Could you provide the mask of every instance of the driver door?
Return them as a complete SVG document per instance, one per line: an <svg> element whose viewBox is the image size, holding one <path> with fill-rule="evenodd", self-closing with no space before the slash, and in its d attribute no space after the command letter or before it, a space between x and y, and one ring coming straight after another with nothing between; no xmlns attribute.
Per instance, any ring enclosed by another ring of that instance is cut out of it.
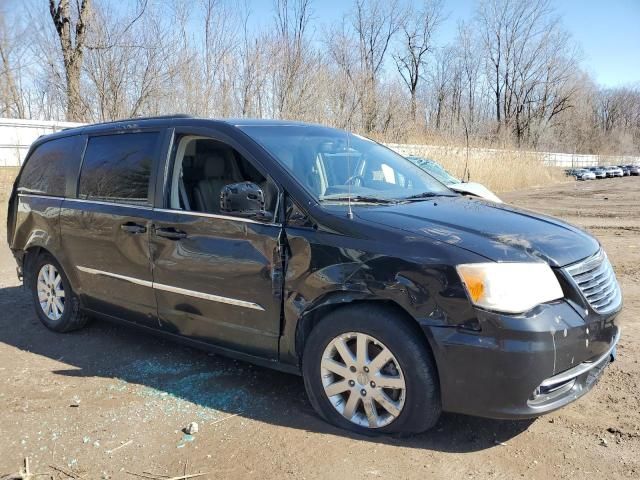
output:
<svg viewBox="0 0 640 480"><path fill-rule="evenodd" d="M250 181L271 192L268 207L275 213L279 194L275 184L257 169L254 161L240 145L221 141L210 130L178 129L174 135L173 148L163 188L162 208L155 209L153 227L150 235L154 287L162 329L227 349L267 358L276 358L280 328L282 281L279 244L282 227L276 220L265 222L219 212L220 190L226 185L243 181Z"/></svg>

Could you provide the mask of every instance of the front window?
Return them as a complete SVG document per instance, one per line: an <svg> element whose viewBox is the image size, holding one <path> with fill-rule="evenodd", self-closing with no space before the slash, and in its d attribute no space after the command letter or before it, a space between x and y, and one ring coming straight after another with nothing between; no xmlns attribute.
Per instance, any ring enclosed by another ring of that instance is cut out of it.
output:
<svg viewBox="0 0 640 480"><path fill-rule="evenodd" d="M341 202L349 199L366 202L393 201L442 195L456 195L441 183L401 156L381 145L359 136L335 129L308 125L254 126L240 125L241 129L259 143L287 169L305 189L319 201L330 202Z"/></svg>
<svg viewBox="0 0 640 480"><path fill-rule="evenodd" d="M252 183L261 192L262 200L261 211L268 212L268 221L274 217L278 198L278 190L274 183L257 170L250 161L229 145L210 138L184 134L176 139L173 155L173 165L168 201L171 209L202 213L221 214L228 216L244 216L254 218L247 214L243 215L223 208L222 193L226 186L237 188L242 183Z"/></svg>

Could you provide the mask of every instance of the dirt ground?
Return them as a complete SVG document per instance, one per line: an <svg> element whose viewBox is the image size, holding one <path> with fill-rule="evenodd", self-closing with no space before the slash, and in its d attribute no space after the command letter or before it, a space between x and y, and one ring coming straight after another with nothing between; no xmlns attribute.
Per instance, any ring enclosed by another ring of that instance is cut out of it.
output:
<svg viewBox="0 0 640 480"><path fill-rule="evenodd" d="M503 195L508 202L563 218L587 229L599 238L611 258L624 292L623 333L617 357L594 390L571 406L533 421L495 421L445 413L435 430L410 438L383 437L365 438L339 430L319 420L306 400L301 379L172 344L136 331L96 321L77 333L62 335L49 332L37 321L29 296L16 280L13 261L4 240L4 223L2 219L0 254L0 475L16 472L28 456L32 471L49 475L36 478L131 479L149 477L149 472L167 477L206 472L201 478L349 478L557 478L640 478L640 324L640 177L564 184ZM180 430L193 420L199 423L199 432L190 437Z"/></svg>

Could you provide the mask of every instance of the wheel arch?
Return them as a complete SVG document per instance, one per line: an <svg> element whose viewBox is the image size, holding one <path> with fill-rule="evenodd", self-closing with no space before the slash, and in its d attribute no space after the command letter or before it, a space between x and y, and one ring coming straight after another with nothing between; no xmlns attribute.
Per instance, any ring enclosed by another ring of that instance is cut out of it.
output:
<svg viewBox="0 0 640 480"><path fill-rule="evenodd" d="M396 318L413 330L416 335L425 345L437 369L437 363L430 340L415 318L397 302L391 299L370 297L365 295L351 294L343 292L336 292L324 297L302 313L296 326L295 343L295 349L299 365L301 365L304 350L306 342L314 328L321 323L328 314L340 309L355 305L369 305L373 308L386 310L390 312L392 318Z"/></svg>
<svg viewBox="0 0 640 480"><path fill-rule="evenodd" d="M30 273L38 258L43 254L48 254L58 263L63 270L66 277L70 284L72 289L75 291L77 282L76 281L75 272L70 272L69 270L58 255L46 246L37 243L33 243L25 248L23 252L22 263L24 283L27 288L31 287L30 281L31 277Z"/></svg>
<svg viewBox="0 0 640 480"><path fill-rule="evenodd" d="M22 257L22 267L24 283L27 288L31 288L31 279L32 277L31 272L34 267L37 260L43 252L44 252L53 256L48 250L43 247L39 245L31 245L24 249Z"/></svg>

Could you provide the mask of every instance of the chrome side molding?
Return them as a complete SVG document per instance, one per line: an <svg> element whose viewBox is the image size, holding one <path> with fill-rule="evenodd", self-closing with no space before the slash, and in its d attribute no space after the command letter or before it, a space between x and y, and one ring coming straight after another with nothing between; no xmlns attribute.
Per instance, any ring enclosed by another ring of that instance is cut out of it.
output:
<svg viewBox="0 0 640 480"><path fill-rule="evenodd" d="M260 305L252 302L226 297L181 288L157 283L154 282L152 287L156 289L189 296L206 300L233 305L256 310L264 311L264 308Z"/></svg>
<svg viewBox="0 0 640 480"><path fill-rule="evenodd" d="M110 272L95 269L83 266L77 266L78 270L88 274L104 276L114 278L135 284L155 289L202 299L261 311L265 310L262 306L256 303L202 292L191 290L181 288L140 279Z"/></svg>
<svg viewBox="0 0 640 480"><path fill-rule="evenodd" d="M77 266L77 269L83 272L88 273L94 275L105 276L122 280L135 284L147 287L153 288L153 282L123 275L82 266Z"/></svg>

